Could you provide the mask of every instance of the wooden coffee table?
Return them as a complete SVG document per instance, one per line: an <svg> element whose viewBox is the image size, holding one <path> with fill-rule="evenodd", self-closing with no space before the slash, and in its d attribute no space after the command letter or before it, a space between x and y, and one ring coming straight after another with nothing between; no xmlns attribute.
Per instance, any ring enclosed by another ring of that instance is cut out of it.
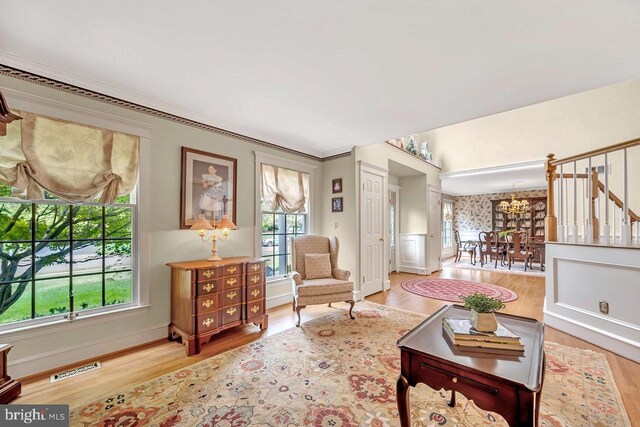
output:
<svg viewBox="0 0 640 427"><path fill-rule="evenodd" d="M455 406L455 393L459 392L484 410L495 412L503 416L510 426L538 426L540 398L544 377L544 325L534 319L497 313L498 321L520 336L525 346L524 356L506 356L455 350L443 336L442 317L469 318L469 310L457 305L449 305L442 308L420 324L397 342L401 352L401 373L397 381L397 401L401 426L410 426L410 417L409 386L415 387L419 383L423 383L436 390L451 390L451 399L447 402L451 407Z"/></svg>

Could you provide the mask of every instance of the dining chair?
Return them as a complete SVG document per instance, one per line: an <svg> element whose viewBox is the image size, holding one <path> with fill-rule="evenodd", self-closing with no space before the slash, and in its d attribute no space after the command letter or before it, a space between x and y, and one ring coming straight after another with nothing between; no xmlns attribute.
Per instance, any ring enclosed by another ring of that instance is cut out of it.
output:
<svg viewBox="0 0 640 427"><path fill-rule="evenodd" d="M499 237L497 232L493 231L486 232L484 231L479 233L479 243L480 261L482 268L486 260L487 255L490 261L495 261L494 268L498 268L497 267L498 258L502 258L501 261L502 262L504 258L504 254L499 245Z"/></svg>
<svg viewBox="0 0 640 427"><path fill-rule="evenodd" d="M469 254L472 266L476 264L476 252L478 245L472 241L468 241L462 242L459 231L455 229L454 233L454 237L456 246L456 254L454 262L459 262L461 258L463 252Z"/></svg>
<svg viewBox="0 0 640 427"><path fill-rule="evenodd" d="M524 271L527 271L527 264L532 263L533 253L529 248L528 243L528 235L525 231L511 232L507 237L510 248L507 253L508 265L509 270L514 261L524 261Z"/></svg>

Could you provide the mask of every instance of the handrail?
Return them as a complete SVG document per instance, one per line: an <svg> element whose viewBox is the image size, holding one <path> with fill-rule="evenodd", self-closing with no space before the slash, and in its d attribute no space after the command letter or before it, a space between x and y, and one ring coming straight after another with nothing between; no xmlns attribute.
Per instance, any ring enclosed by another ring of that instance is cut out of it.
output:
<svg viewBox="0 0 640 427"><path fill-rule="evenodd" d="M582 160L597 156L602 155L632 147L640 145L640 138L636 138L631 140L612 145L611 146L593 150L582 154L576 155L563 159L557 159L549 160L549 165L555 167L564 164L570 163L576 161Z"/></svg>

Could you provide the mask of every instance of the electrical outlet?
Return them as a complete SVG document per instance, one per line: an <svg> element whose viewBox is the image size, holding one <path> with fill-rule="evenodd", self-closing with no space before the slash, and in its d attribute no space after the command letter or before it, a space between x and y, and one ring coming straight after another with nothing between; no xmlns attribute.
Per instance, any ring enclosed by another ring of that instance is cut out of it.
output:
<svg viewBox="0 0 640 427"><path fill-rule="evenodd" d="M601 313L606 314L610 313L609 312L609 303L606 301L600 301L599 304L599 308Z"/></svg>

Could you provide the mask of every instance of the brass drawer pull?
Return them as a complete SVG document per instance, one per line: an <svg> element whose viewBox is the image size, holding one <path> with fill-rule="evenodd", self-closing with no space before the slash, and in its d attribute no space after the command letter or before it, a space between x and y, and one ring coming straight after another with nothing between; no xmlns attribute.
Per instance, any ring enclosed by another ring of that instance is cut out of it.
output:
<svg viewBox="0 0 640 427"><path fill-rule="evenodd" d="M205 271L201 274L207 278L211 278L214 274L215 273L211 270L207 270Z"/></svg>
<svg viewBox="0 0 640 427"><path fill-rule="evenodd" d="M457 383L458 381L458 379L459 378L455 377L452 379L453 383Z"/></svg>
<svg viewBox="0 0 640 427"><path fill-rule="evenodd" d="M260 294L260 290L256 289L254 289L251 293L251 294L254 298L258 296Z"/></svg>
<svg viewBox="0 0 640 427"><path fill-rule="evenodd" d="M235 307L230 307L232 308L227 309L226 313L229 315L232 315L237 311Z"/></svg>
<svg viewBox="0 0 640 427"><path fill-rule="evenodd" d="M208 318L202 322L203 326L209 327L210 326L215 322L212 318Z"/></svg>
<svg viewBox="0 0 640 427"><path fill-rule="evenodd" d="M227 268L227 272L232 274L236 272L237 271L237 267L236 266L232 266Z"/></svg>
<svg viewBox="0 0 640 427"><path fill-rule="evenodd" d="M234 278L231 278L227 280L227 284L232 286L238 281Z"/></svg>
<svg viewBox="0 0 640 427"><path fill-rule="evenodd" d="M213 300L206 300L202 302L202 306L209 308L215 304L215 301Z"/></svg>
<svg viewBox="0 0 640 427"><path fill-rule="evenodd" d="M255 307L254 305L251 309L251 312L255 313L254 314L261 309L260 308L260 307L256 305Z"/></svg>
<svg viewBox="0 0 640 427"><path fill-rule="evenodd" d="M255 284L256 283L260 280L260 277L258 276L254 276L251 278L251 282Z"/></svg>
<svg viewBox="0 0 640 427"><path fill-rule="evenodd" d="M251 269L255 272L259 270L260 269L260 265L258 264L253 264L251 267Z"/></svg>
<svg viewBox="0 0 640 427"><path fill-rule="evenodd" d="M215 288L215 285L211 283L208 283L202 287L202 289L208 292Z"/></svg>
<svg viewBox="0 0 640 427"><path fill-rule="evenodd" d="M229 299L233 299L238 294L235 292L231 292L226 295L226 297Z"/></svg>

